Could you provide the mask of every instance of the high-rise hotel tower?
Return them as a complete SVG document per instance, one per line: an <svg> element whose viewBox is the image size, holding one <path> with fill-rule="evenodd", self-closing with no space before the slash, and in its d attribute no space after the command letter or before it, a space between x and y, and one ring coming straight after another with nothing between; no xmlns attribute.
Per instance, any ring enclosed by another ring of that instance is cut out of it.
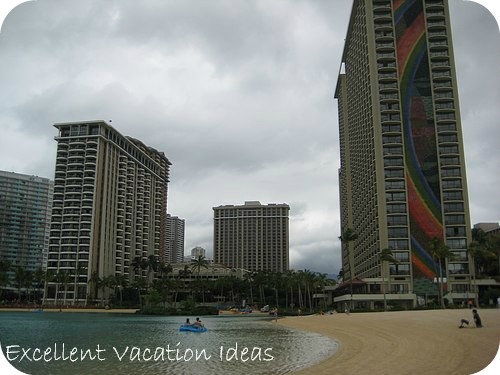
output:
<svg viewBox="0 0 500 375"><path fill-rule="evenodd" d="M357 240L343 245L342 260L346 278L381 278L380 249L391 248L397 263L390 265L390 282L392 293L423 294L422 285L427 285L439 275L437 258L433 257L430 244L433 238L441 239L456 256L443 263L442 273L447 277L447 297L459 300L473 296L469 291L473 269L467 254L467 247L470 242L470 221L463 146L448 4L447 0L354 0L336 91L339 113L341 166L339 171L341 207L341 230L352 229L358 236Z"/></svg>
<svg viewBox="0 0 500 375"><path fill-rule="evenodd" d="M45 178L4 171L0 171L0 261L9 261L12 267L21 267L28 271L35 271L40 268L45 269L47 261L47 255L50 219L53 191L53 181ZM11 286L15 286L14 276L15 272L11 270L8 274Z"/></svg>
<svg viewBox="0 0 500 375"><path fill-rule="evenodd" d="M170 162L163 153L144 145L141 141L122 135L107 123L102 121L60 123L53 125L58 129L54 189L48 257L48 270L60 276L57 281L49 283L45 298L46 302L74 304L105 296L106 291L96 286L96 276L100 278L122 275L132 283L137 277L147 277L147 271L133 265L138 258L145 260L152 255L161 259L164 253L167 192Z"/></svg>
<svg viewBox="0 0 500 375"><path fill-rule="evenodd" d="M214 261L233 268L239 268L251 271L261 271L284 272L289 269L289 204L273 204L263 205L257 201L248 201L243 205L229 205L214 207Z"/></svg>

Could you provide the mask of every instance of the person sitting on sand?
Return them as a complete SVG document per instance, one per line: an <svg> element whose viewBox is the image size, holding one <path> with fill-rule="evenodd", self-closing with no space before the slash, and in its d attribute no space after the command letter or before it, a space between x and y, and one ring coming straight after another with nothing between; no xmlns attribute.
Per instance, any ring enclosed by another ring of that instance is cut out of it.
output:
<svg viewBox="0 0 500 375"><path fill-rule="evenodd" d="M480 318L479 314L478 314L476 309L472 309L473 317L475 324L477 328L481 328L482 326L481 318Z"/></svg>
<svg viewBox="0 0 500 375"><path fill-rule="evenodd" d="M469 325L469 321L465 319L461 319L459 328L464 328L464 325L468 325L467 326Z"/></svg>

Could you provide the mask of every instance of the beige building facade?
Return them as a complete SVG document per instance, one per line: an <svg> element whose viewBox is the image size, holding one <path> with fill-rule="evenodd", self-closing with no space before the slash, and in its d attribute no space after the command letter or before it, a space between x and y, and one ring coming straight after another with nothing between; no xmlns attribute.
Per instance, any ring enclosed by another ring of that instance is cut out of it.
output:
<svg viewBox="0 0 500 375"><path fill-rule="evenodd" d="M57 275L67 275L65 282L57 281L49 282L45 299L46 303L80 304L90 299L99 298L100 291L96 286L94 279L122 275L130 282L139 277L146 277L147 271L133 266L134 259L147 259L152 255L162 260L165 247L165 226L170 162L163 153L144 145L141 141L123 135L104 121L60 123L53 125L58 129L54 187L47 269Z"/></svg>
<svg viewBox="0 0 500 375"><path fill-rule="evenodd" d="M475 295L472 284L473 268L466 249L471 239L471 230L462 134L448 4L446 0L354 0L335 95L338 100L340 143L340 170L341 231L351 228L359 237L352 244L342 244L342 263L345 280L389 277L388 293L408 295L408 300L416 301L415 295L422 295L435 288L440 274L444 275L444 288L448 300L457 302ZM444 260L441 271L430 246L432 238L438 238L452 250L454 258ZM390 264L388 275L384 275L379 255L383 248L390 248L397 263Z"/></svg>
<svg viewBox="0 0 500 375"><path fill-rule="evenodd" d="M263 205L257 201L248 201L243 205L229 205L214 207L214 261L229 267L238 268L250 271L267 271L284 272L289 269L289 204L273 204Z"/></svg>

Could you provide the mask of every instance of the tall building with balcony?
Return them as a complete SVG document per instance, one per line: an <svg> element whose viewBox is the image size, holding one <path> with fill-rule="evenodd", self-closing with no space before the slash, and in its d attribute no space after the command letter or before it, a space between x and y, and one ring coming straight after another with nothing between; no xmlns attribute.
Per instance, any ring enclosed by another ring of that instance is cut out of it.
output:
<svg viewBox="0 0 500 375"><path fill-rule="evenodd" d="M382 277L382 266L379 257L382 248L391 248L397 263L390 264L390 279L391 293L423 296L426 287L437 280L439 273L439 263L432 253L430 243L433 238L441 239L453 251L454 257L443 262L442 274L446 276L445 293L449 300L461 301L467 297L472 297L471 280L475 276L466 250L471 238L469 208L456 76L448 4L447 0L354 0L335 95L338 100L340 143L340 171L341 230L352 229L359 237L352 244L343 244L342 263L346 280Z"/></svg>
<svg viewBox="0 0 500 375"><path fill-rule="evenodd" d="M132 283L136 278L149 276L146 270L134 266L135 261L148 259L152 255L158 258L164 257L167 195L170 162L163 153L145 145L139 140L124 136L104 121L58 123L53 125L58 129L54 189L48 256L48 270L66 277L59 277L66 282L50 282L44 300L49 303L81 304L93 299L106 297L110 292L96 287L96 278L122 275Z"/></svg>
<svg viewBox="0 0 500 375"><path fill-rule="evenodd" d="M166 238L165 255L163 261L166 263L172 263L183 262L184 258L184 248L185 226L185 220L178 217L167 214L166 227L166 233L165 240Z"/></svg>
<svg viewBox="0 0 500 375"><path fill-rule="evenodd" d="M12 267L21 267L28 271L34 271L40 268L45 269L47 262L47 253L49 241L50 214L52 205L53 181L46 178L4 171L0 171L0 260L10 262ZM9 278L13 287L14 271L10 271Z"/></svg>
<svg viewBox="0 0 500 375"><path fill-rule="evenodd" d="M286 204L273 204L263 205L256 201L248 201L242 206L229 205L214 207L214 261L233 268L239 268L250 271L267 271L284 272L289 269L289 213L290 207Z"/></svg>

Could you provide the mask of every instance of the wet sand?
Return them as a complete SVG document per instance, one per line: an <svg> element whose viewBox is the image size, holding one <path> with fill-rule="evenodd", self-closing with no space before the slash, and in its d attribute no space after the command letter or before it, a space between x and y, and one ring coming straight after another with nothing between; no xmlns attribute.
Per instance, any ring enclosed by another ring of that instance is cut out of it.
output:
<svg viewBox="0 0 500 375"><path fill-rule="evenodd" d="M404 311L396 312L360 313L305 316L280 319L277 323L290 327L319 333L332 337L340 343L338 351L326 360L296 373L303 375L327 375L338 374L375 375L382 374L387 375L418 374L461 375L477 373L489 365L495 357L499 349L500 337L500 309L478 309L484 328L475 328L470 309L456 310ZM468 328L458 329L459 322L462 317L470 321Z"/></svg>

